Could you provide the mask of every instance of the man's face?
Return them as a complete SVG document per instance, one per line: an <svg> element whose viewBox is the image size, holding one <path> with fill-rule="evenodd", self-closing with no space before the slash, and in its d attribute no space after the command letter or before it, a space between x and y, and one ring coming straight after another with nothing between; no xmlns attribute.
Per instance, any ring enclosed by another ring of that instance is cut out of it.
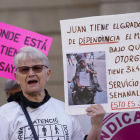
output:
<svg viewBox="0 0 140 140"><path fill-rule="evenodd" d="M82 68L86 68L86 61L85 60L81 60L79 63Z"/></svg>
<svg viewBox="0 0 140 140"><path fill-rule="evenodd" d="M35 73L32 69L33 68L29 68L31 69L25 74L20 73L19 71L15 73L16 81L17 79L18 84L20 84L22 91L25 96L28 95L35 95L39 94L44 93L44 88L46 83L49 79L51 71L49 68L46 72L46 67L43 66L43 70L39 73ZM19 67L22 66L26 66L33 67L31 66L38 65L42 65L44 64L40 61L33 61L29 58L27 58L26 62L20 61Z"/></svg>
<svg viewBox="0 0 140 140"><path fill-rule="evenodd" d="M7 94L7 98L11 95L13 95L17 92L21 91L21 88L19 87L17 88L16 88L9 90Z"/></svg>

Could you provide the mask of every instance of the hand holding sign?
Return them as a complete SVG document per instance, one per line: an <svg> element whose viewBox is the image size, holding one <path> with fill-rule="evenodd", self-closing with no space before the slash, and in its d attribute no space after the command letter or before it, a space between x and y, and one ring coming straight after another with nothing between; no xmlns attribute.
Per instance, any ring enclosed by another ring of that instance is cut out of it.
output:
<svg viewBox="0 0 140 140"><path fill-rule="evenodd" d="M92 128L89 134L88 135L88 139L94 139L92 138L99 139L100 139L101 130L104 116L105 116L105 111L102 106L103 105L98 105L100 104L92 106L91 106L86 109L88 117L89 116L91 116L91 122Z"/></svg>

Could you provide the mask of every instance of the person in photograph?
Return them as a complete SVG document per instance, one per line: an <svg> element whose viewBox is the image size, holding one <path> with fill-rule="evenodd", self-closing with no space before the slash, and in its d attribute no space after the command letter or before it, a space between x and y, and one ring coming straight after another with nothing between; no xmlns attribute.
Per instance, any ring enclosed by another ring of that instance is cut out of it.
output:
<svg viewBox="0 0 140 140"><path fill-rule="evenodd" d="M70 60L73 66L74 66L71 56L71 54L67 54L68 62L70 66Z"/></svg>
<svg viewBox="0 0 140 140"><path fill-rule="evenodd" d="M74 53L73 54L73 59L76 60L76 55L78 54Z"/></svg>
<svg viewBox="0 0 140 140"><path fill-rule="evenodd" d="M21 87L20 86L16 81L9 79L7 79L4 85L4 90L6 94L7 98L11 95L13 95L17 92L21 91Z"/></svg>
<svg viewBox="0 0 140 140"><path fill-rule="evenodd" d="M17 140L34 139L34 137L24 113L22 113L26 110L31 119L34 128L36 128L35 131L37 133L38 139L45 139L51 139L58 138L60 134L64 138L68 137L69 140L100 140L101 131L103 120L105 114L105 110L103 109L102 105L96 105L88 107L86 110L88 116L91 116L91 125L92 127L88 135L89 136L85 136L78 121L77 116L71 116L65 113L65 106L63 102L56 99L50 96L48 92L45 88L46 83L49 81L51 70L49 65L49 61L45 54L33 47L24 47L20 49L20 50L14 58L15 71L14 75L18 84L21 86L21 91L16 93L8 98L8 103L0 107L0 140ZM41 134L43 130L44 134ZM57 90L56 93L57 95Z"/></svg>
<svg viewBox="0 0 140 140"><path fill-rule="evenodd" d="M88 63L87 64L86 59L83 53L79 53L79 55L78 53L76 57L77 63L76 71L75 73L75 77L72 79L76 81L76 83L74 87L72 92L72 96L74 104L78 104L76 105L83 104L95 104L94 99L97 91L101 92L102 90L102 89L98 82L96 74L98 73L94 70L94 68L93 64ZM86 75L90 77L89 84L88 86L82 85L81 85L79 81L80 77L80 73L82 72L89 73L89 75Z"/></svg>
<svg viewBox="0 0 140 140"><path fill-rule="evenodd" d="M89 61L92 57L94 61L94 53L92 51L89 58Z"/></svg>
<svg viewBox="0 0 140 140"><path fill-rule="evenodd" d="M84 55L87 60L87 53L85 51Z"/></svg>

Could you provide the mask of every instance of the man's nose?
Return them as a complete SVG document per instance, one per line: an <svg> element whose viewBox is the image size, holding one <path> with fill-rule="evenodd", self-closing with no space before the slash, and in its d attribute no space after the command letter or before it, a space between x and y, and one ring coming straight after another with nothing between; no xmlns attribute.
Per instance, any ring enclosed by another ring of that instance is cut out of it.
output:
<svg viewBox="0 0 140 140"><path fill-rule="evenodd" d="M35 72L31 69L33 68L30 68L28 74L28 76L34 76L35 74Z"/></svg>

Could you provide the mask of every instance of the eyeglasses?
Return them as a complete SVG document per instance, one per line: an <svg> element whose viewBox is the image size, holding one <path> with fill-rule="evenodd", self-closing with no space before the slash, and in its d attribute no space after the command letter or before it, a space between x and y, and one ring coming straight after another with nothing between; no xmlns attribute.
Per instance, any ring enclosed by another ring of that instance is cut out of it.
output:
<svg viewBox="0 0 140 140"><path fill-rule="evenodd" d="M47 68L49 68L47 66L43 65L35 65L31 67L26 66L21 66L17 68L16 67L16 72L18 69L20 73L23 74L27 74L30 70L30 68L32 68L32 71L36 73L38 73L42 72L43 68L43 66Z"/></svg>

